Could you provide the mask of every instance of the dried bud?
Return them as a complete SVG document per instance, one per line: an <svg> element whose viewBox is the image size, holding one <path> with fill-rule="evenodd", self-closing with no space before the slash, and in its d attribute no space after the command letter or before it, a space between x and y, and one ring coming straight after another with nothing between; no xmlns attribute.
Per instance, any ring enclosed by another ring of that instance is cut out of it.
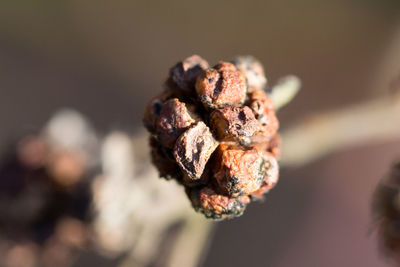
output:
<svg viewBox="0 0 400 267"><path fill-rule="evenodd" d="M254 135L259 129L259 124L250 108L246 106L242 107L236 107L228 106L224 108L216 110L211 113L210 122L212 129L216 132L219 139L228 141L232 141L232 139L246 143L244 140Z"/></svg>
<svg viewBox="0 0 400 267"><path fill-rule="evenodd" d="M234 60L235 65L227 62L221 62L212 68L206 69L208 64L198 56L191 56L172 68L163 94L151 100L145 111L143 120L146 127L152 135L150 143L153 162L159 171L161 177L172 178L185 187L193 206L207 217L217 219L230 218L241 215L250 200L259 198L277 184L279 170L276 158L280 155L279 135L277 131L279 126L271 99L263 90L266 82L261 64L252 57L240 57ZM246 80L251 89L247 90Z"/></svg>
<svg viewBox="0 0 400 267"><path fill-rule="evenodd" d="M213 189L208 187L205 187L200 190L190 190L189 196L192 202L193 207L197 210L203 213L208 218L216 219L218 220L228 218L236 217L242 215L242 214L250 200L248 196L243 196L236 198L232 198L225 195L220 194L216 193Z"/></svg>
<svg viewBox="0 0 400 267"><path fill-rule="evenodd" d="M208 68L197 80L196 87L197 94L204 105L211 108L220 108L229 105L241 105L245 101L247 88L244 75L238 71L233 64L226 62L221 62L209 70Z"/></svg>
<svg viewBox="0 0 400 267"><path fill-rule="evenodd" d="M203 122L199 122L189 129L183 134L179 138L175 144L174 153L175 158L179 165L182 169L188 175L190 179L195 180L199 179L202 175L207 162L218 145L217 141L214 138L208 127L203 123Z"/></svg>
<svg viewBox="0 0 400 267"><path fill-rule="evenodd" d="M243 73L246 78L248 88L251 90L255 89L258 90L263 90L266 88L267 80L264 73L264 69L262 65L258 60L251 56L239 56L232 60L232 63L236 66L239 71Z"/></svg>
<svg viewBox="0 0 400 267"><path fill-rule="evenodd" d="M163 104L161 108L160 115L157 121L157 134L159 139L162 144L169 148L173 147L178 137L195 122L196 115L189 111L186 104L181 102L176 98L169 100Z"/></svg>
<svg viewBox="0 0 400 267"><path fill-rule="evenodd" d="M194 92L193 89L197 78L205 69L209 68L208 62L199 56L197 55L193 55L178 63L170 69L170 76L173 81L179 88L185 92L190 94Z"/></svg>
<svg viewBox="0 0 400 267"><path fill-rule="evenodd" d="M238 148L225 148L221 146L223 150L219 152L221 156L218 160L219 165L215 174L215 178L221 189L227 194L232 197L243 195L248 195L258 190L262 186L265 181L269 184L275 184L278 177L278 171L276 161L273 157L265 153L255 150L257 149L245 150Z"/></svg>

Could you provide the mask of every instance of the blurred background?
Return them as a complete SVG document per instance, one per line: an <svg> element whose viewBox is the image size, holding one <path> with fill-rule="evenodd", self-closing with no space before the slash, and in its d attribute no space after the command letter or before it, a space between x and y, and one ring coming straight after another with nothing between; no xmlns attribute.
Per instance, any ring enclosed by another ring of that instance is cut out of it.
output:
<svg viewBox="0 0 400 267"><path fill-rule="evenodd" d="M303 86L296 99L278 113L282 130L288 129L308 117L379 98L389 93L391 86L400 73L400 2L394 0L284 1L184 1L180 0L166 1L48 1L5 1L0 4L0 152L5 151L14 138L26 132L39 131L59 108L72 108L85 115L99 134L106 134L114 129L137 135L143 131L141 123L142 112L147 101L160 90L170 67L178 61L193 54L199 54L213 64L222 59L228 60L237 55L254 55L264 64L269 84L274 84L282 75L295 74L301 78ZM400 155L400 134L398 139L390 138L342 148L303 166L283 168L278 186L269 194L264 202L250 205L244 216L238 219L216 223L198 266L336 266L390 266L390 262L380 252L373 230L370 205L375 186L388 171L393 160ZM87 266L95 263L99 266L116 266L116 261L98 259L90 253L76 260L75 266ZM159 262L152 262L153 266L164 266Z"/></svg>

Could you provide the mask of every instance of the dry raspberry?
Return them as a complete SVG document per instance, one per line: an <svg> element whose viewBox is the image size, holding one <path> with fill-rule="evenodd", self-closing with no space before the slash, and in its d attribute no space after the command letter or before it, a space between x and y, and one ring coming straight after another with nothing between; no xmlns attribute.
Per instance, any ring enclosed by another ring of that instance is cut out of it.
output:
<svg viewBox="0 0 400 267"><path fill-rule="evenodd" d="M229 105L241 105L245 102L247 88L244 75L238 71L233 64L226 62L221 62L212 68L206 70L198 77L196 84L196 91L201 102L206 106L212 108L220 108Z"/></svg>
<svg viewBox="0 0 400 267"><path fill-rule="evenodd" d="M217 219L231 218L242 214L250 200L259 198L277 184L279 170L276 158L280 156L280 138L277 132L279 125L271 98L263 91L266 84L262 65L252 57L239 57L234 60L234 64L227 62L220 62L212 68L207 68L209 63L197 56L192 56L179 63L171 69L163 93L150 101L145 111L143 122L151 134L152 158L162 177L172 178L185 187L193 206L197 210L204 213L206 217Z"/></svg>

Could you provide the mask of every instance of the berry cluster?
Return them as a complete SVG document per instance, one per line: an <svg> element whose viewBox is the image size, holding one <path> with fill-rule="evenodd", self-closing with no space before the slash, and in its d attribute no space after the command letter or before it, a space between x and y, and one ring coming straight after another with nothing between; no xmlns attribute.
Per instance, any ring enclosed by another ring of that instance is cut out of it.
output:
<svg viewBox="0 0 400 267"><path fill-rule="evenodd" d="M172 67L162 93L151 100L145 109L143 121L145 126L151 134L150 141L153 162L162 177L175 180L184 186L194 208L209 218L218 219L230 218L241 215L251 199L257 199L274 187L278 180L279 170L277 159L279 155L279 136L277 132L279 125L272 102L265 90L267 82L262 65L251 56L238 57L230 62L220 62L213 67L209 67L208 62L195 54Z"/></svg>

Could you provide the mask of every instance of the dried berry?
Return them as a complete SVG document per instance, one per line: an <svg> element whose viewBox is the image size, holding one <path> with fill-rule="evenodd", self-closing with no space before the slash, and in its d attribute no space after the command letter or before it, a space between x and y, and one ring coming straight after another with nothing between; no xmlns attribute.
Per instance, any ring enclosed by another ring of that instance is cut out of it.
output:
<svg viewBox="0 0 400 267"><path fill-rule="evenodd" d="M176 98L167 101L162 105L159 117L157 121L157 129L156 129L158 137L161 143L167 147L172 148L174 145L178 137L196 121L196 115L189 111L186 104L181 102Z"/></svg>
<svg viewBox="0 0 400 267"><path fill-rule="evenodd" d="M162 177L174 179L185 188L194 208L209 218L218 219L230 218L240 216L251 199L257 199L274 187L278 180L279 170L277 160L280 153L280 140L277 132L279 125L271 98L263 91L266 81L261 63L251 57L238 57L232 63L220 62L212 68L208 68L207 62L198 56L192 56L179 63L170 70L170 75L167 79L164 92L151 100L145 111L143 122L151 134L151 146L153 162Z"/></svg>
<svg viewBox="0 0 400 267"><path fill-rule="evenodd" d="M220 108L229 105L241 105L245 101L247 88L244 75L236 69L236 68L233 64L226 62L221 62L212 68L206 70L198 77L196 84L196 91L201 101L206 106L212 108Z"/></svg>
<svg viewBox="0 0 400 267"><path fill-rule="evenodd" d="M168 93L163 93L151 99L149 103L147 105L144 112L143 121L144 125L148 130L150 132L154 134L156 133L156 129L157 121L160 115L162 106L165 101L167 100L170 95L169 91Z"/></svg>
<svg viewBox="0 0 400 267"><path fill-rule="evenodd" d="M256 198L260 198L277 184L279 176L279 166L277 161L275 157L271 154L267 153L263 153L264 166L263 167L265 171L265 177L259 189L251 193L251 197Z"/></svg>
<svg viewBox="0 0 400 267"><path fill-rule="evenodd" d="M256 119L251 109L247 106L239 107L228 106L221 109L217 109L211 113L210 122L212 128L217 134L218 138L222 140L229 141L235 140L240 141L244 143L260 129L260 125Z"/></svg>
<svg viewBox="0 0 400 267"><path fill-rule="evenodd" d="M197 55L192 56L187 58L181 62L177 63L175 66L170 69L170 77L175 84L183 91L188 94L194 93L193 89L197 78L203 71L209 67L208 62Z"/></svg>
<svg viewBox="0 0 400 267"><path fill-rule="evenodd" d="M248 195L258 190L264 183L275 184L277 180L278 174L276 160L271 156L265 153L255 150L257 149L245 150L238 148L225 148L221 145L220 157L216 163L220 165L216 169L215 178L221 190L232 197L243 195Z"/></svg>
<svg viewBox="0 0 400 267"><path fill-rule="evenodd" d="M187 174L190 179L195 180L200 179L202 175L207 162L218 145L217 141L214 138L208 127L202 122L200 122L195 125L189 129L183 134L179 138L175 144L174 153L175 158L182 170Z"/></svg>

